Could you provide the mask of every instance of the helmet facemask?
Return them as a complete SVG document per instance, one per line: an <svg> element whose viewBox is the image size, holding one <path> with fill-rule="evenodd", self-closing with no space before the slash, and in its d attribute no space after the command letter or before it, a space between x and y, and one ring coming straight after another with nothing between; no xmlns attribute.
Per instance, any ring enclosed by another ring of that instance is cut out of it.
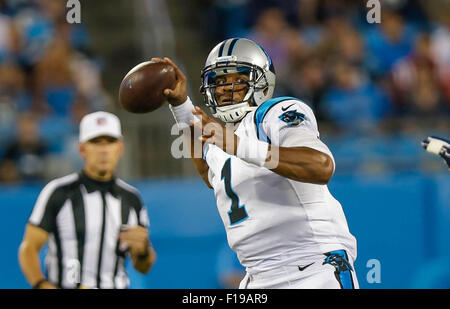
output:
<svg viewBox="0 0 450 309"><path fill-rule="evenodd" d="M225 122L235 122L239 121L249 112L257 108L260 103L254 99L260 97L259 93L263 92L268 93L269 84L262 69L256 65L250 63L234 61L224 61L222 62L217 62L205 68L202 72L202 85L200 90L204 97L206 106L210 109L213 116L220 119ZM234 73L243 73L248 77L248 81L222 84L217 83L218 77ZM216 94L217 87L229 87L230 85L232 88L230 92L231 96L231 100L229 104L219 104ZM247 88L247 92L242 100L235 102L235 92L243 90L243 86Z"/></svg>

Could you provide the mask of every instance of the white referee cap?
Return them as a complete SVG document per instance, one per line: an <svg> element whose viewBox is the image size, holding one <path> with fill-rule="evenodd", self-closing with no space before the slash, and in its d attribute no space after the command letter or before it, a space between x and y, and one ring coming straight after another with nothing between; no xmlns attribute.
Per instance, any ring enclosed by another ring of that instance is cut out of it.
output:
<svg viewBox="0 0 450 309"><path fill-rule="evenodd" d="M121 127L119 118L115 115L107 112L100 111L85 115L82 119L80 123L79 138L79 142L82 143L97 137L102 136L108 136L116 138L121 139L122 137Z"/></svg>

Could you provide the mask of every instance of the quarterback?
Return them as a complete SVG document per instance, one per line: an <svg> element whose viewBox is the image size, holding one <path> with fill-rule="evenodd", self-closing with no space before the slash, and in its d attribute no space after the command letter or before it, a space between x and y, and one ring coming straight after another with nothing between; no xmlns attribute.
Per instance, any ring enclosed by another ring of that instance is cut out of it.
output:
<svg viewBox="0 0 450 309"><path fill-rule="evenodd" d="M301 100L291 97L272 98L276 77L273 64L269 56L259 44L243 38L232 38L221 42L210 51L201 74L202 82L200 91L214 119L192 103L187 94L186 77L169 58L153 58L152 61L164 61L174 66L177 76L176 88L164 90L176 122L199 131L199 139L193 133L184 133L192 152L194 143L202 143L202 155L191 155L193 163L206 184L214 190L218 210L226 230L229 245L236 253L240 262L247 270L239 288L342 288L346 289L359 288L353 264L356 258L356 240L349 230L341 204L330 194L327 185L334 172L335 162L330 150L320 139L316 120L312 110Z"/></svg>

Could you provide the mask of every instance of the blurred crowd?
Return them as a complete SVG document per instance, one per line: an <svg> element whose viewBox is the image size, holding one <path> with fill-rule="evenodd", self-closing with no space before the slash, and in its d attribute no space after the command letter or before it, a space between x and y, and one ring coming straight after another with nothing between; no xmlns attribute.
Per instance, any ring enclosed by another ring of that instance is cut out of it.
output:
<svg viewBox="0 0 450 309"><path fill-rule="evenodd" d="M101 61L94 56L90 48L90 39L82 24L69 24L66 20L66 1L56 0L0 0L0 182L14 183L21 181L26 182L52 178L65 172L70 172L80 167L81 163L76 150L76 133L78 124L82 116L94 110L103 109L108 99L101 82Z"/></svg>
<svg viewBox="0 0 450 309"><path fill-rule="evenodd" d="M218 41L228 37L248 37L262 45L271 56L277 73L275 96L293 96L302 99L314 109L317 117L322 124L322 130L346 134L430 130L449 132L450 90L450 3L446 1L398 0L380 1L380 23L369 23L367 17L372 6L366 7L368 1L354 0L289 0L283 1L219 0L210 5L208 22L212 40Z"/></svg>
<svg viewBox="0 0 450 309"><path fill-rule="evenodd" d="M392 164L397 168L402 165L406 171L418 165L413 153L420 155L419 138L435 133L450 139L450 3L445 0L381 0L380 23L368 23L367 16L371 8L366 6L368 1L354 0L211 0L202 2L203 18L196 23L199 37L208 34L208 50L218 42L228 37L247 37L261 44L272 57L277 75L276 96L292 96L300 98L312 107L317 117L322 135L337 137L335 145L330 141L331 148L341 166L353 171L355 162L361 162L374 154L377 161L383 158L400 158ZM92 52L92 43L83 23L71 24L66 21L66 0L0 0L0 182L11 183L46 180L77 170L83 165L78 155L76 134L78 124L83 115L92 111L106 109L112 100L102 84L102 61ZM417 135L399 145L398 134L411 133ZM371 145L364 139L355 139L356 136L370 137ZM169 165L171 158L161 164Z"/></svg>

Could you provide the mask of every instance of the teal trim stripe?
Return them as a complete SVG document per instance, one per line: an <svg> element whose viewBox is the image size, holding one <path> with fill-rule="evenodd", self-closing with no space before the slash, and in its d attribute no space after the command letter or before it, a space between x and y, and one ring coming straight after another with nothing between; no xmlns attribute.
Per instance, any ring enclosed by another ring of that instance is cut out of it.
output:
<svg viewBox="0 0 450 309"><path fill-rule="evenodd" d="M350 269L346 271L340 273L340 277L341 283L343 289L353 289L355 288L354 283L351 272L352 268L350 266ZM349 262L348 256L346 251L344 250L342 250L346 261Z"/></svg>
<svg viewBox="0 0 450 309"><path fill-rule="evenodd" d="M258 107L254 115L254 120L257 130L257 136L259 140L266 142L271 143L270 139L267 136L263 130L261 124L262 124L265 117L270 109L278 103L283 101L290 100L299 100L297 99L298 98L285 96L283 97L274 98L265 102Z"/></svg>
<svg viewBox="0 0 450 309"><path fill-rule="evenodd" d="M354 286L352 276L350 270L346 270L348 271L340 272L339 275L339 279L342 289L354 289Z"/></svg>

